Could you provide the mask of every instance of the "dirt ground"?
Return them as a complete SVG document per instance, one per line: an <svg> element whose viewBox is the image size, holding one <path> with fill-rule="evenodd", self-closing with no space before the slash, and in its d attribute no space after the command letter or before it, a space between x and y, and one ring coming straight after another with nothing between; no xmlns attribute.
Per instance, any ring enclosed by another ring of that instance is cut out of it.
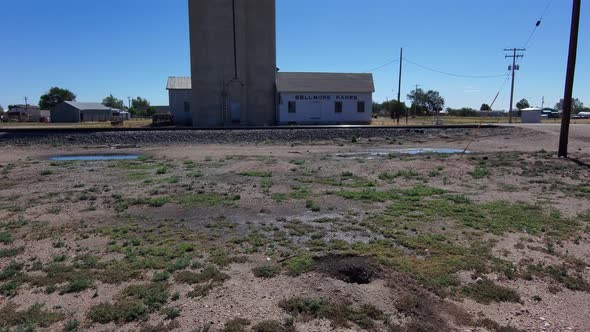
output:
<svg viewBox="0 0 590 332"><path fill-rule="evenodd" d="M482 136L477 130L466 131L464 137L425 134L423 138L361 137L335 141L245 144L192 144L147 145L129 149L67 145L0 146L0 331L43 331L590 331L590 140L590 125L573 126L570 148L572 160L556 159L558 131L554 125L508 127ZM90 161L49 161L55 155L128 154L142 155L138 160ZM406 154L407 148L469 149L470 154Z"/></svg>

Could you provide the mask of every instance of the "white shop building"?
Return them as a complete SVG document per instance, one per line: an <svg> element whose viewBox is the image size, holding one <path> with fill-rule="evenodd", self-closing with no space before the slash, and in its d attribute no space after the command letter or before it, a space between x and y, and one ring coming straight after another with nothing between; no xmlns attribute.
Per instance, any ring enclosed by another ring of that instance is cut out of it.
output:
<svg viewBox="0 0 590 332"><path fill-rule="evenodd" d="M278 72L277 77L277 90L278 96L277 121L278 125L299 124L369 124L372 119L372 95L375 91L373 78L372 74L320 73L302 73Z"/></svg>

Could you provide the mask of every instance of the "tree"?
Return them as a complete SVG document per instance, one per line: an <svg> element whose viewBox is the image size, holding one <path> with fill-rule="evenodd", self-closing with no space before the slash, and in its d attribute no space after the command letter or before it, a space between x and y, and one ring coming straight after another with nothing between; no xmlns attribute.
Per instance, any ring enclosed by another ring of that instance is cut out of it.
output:
<svg viewBox="0 0 590 332"><path fill-rule="evenodd" d="M530 108L530 105L527 99L521 99L516 105L516 106L518 110L522 110L528 108Z"/></svg>
<svg viewBox="0 0 590 332"><path fill-rule="evenodd" d="M576 98L575 97L572 101L572 112L576 114L580 112L584 111L585 108L583 102ZM563 100L562 100L555 105L555 109L559 110L563 110Z"/></svg>
<svg viewBox="0 0 590 332"><path fill-rule="evenodd" d="M0 115L4 114L4 109L0 104Z"/></svg>
<svg viewBox="0 0 590 332"><path fill-rule="evenodd" d="M116 109L123 110L124 108L124 104L123 100L118 99L111 94L107 97L103 99L102 104L105 106Z"/></svg>
<svg viewBox="0 0 590 332"><path fill-rule="evenodd" d="M490 111L493 109L490 106L490 105L484 103L484 105L483 103L480 109L480 111Z"/></svg>
<svg viewBox="0 0 590 332"><path fill-rule="evenodd" d="M58 104L65 101L76 101L76 95L72 92L68 90L57 87L53 87L44 95L40 97L39 106L42 109L50 109L54 107Z"/></svg>
<svg viewBox="0 0 590 332"><path fill-rule="evenodd" d="M420 88L413 91L406 96L412 103L412 108L416 108L416 115L426 115L432 113L437 113L443 110L445 103L444 97L441 97L438 91L430 90L426 92Z"/></svg>
<svg viewBox="0 0 590 332"><path fill-rule="evenodd" d="M150 103L148 100L141 97L137 97L137 98L132 99L130 112L134 115L139 116L150 116L154 114L156 110L150 107Z"/></svg>

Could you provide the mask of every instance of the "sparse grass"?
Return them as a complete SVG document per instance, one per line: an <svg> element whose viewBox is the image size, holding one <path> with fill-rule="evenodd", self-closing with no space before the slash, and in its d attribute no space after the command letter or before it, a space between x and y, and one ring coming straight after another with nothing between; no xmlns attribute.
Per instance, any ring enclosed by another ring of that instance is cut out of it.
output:
<svg viewBox="0 0 590 332"><path fill-rule="evenodd" d="M77 331L80 325L80 323L78 320L74 319L66 322L66 323L64 326L64 332L66 332Z"/></svg>
<svg viewBox="0 0 590 332"><path fill-rule="evenodd" d="M5 283L1 284L0 285L0 295L2 295L6 297L13 297L17 294L17 290L19 285L18 281L12 280Z"/></svg>
<svg viewBox="0 0 590 332"><path fill-rule="evenodd" d="M282 202L286 201L290 199L295 199L297 200L302 199L306 199L311 195L311 191L309 188L305 187L294 187L291 193L275 193L271 195L271 198L277 202Z"/></svg>
<svg viewBox="0 0 590 332"><path fill-rule="evenodd" d="M305 205L307 209L308 209L314 212L318 212L321 211L321 207L316 202L309 200L307 200Z"/></svg>
<svg viewBox="0 0 590 332"><path fill-rule="evenodd" d="M297 166L301 166L305 164L305 160L299 159L295 159L297 160L291 160L290 163Z"/></svg>
<svg viewBox="0 0 590 332"><path fill-rule="evenodd" d="M175 274L174 278L176 282L190 284L195 284L207 282L211 281L214 282L218 282L222 283L230 278L229 276L223 273L213 266L206 266L202 271L198 273L187 271L182 271Z"/></svg>
<svg viewBox="0 0 590 332"><path fill-rule="evenodd" d="M478 166L471 172L469 174L475 179L482 179L489 176L490 174L489 168Z"/></svg>
<svg viewBox="0 0 590 332"><path fill-rule="evenodd" d="M6 303L0 310L0 327L17 327L16 331L29 331L33 330L37 327L46 328L63 319L63 314L47 310L46 310L42 304L34 304L26 310L21 311L17 311L17 306L12 303Z"/></svg>
<svg viewBox="0 0 590 332"><path fill-rule="evenodd" d="M177 308L173 307L163 308L162 312L167 320L172 320L179 317L181 314L181 310Z"/></svg>
<svg viewBox="0 0 590 332"><path fill-rule="evenodd" d="M0 243L5 244L11 244L13 241L12 235L10 233L6 232L0 232Z"/></svg>
<svg viewBox="0 0 590 332"><path fill-rule="evenodd" d="M248 320L243 318L237 318L224 323L224 328L220 331L223 332L246 332L246 326L248 326L252 323Z"/></svg>
<svg viewBox="0 0 590 332"><path fill-rule="evenodd" d="M13 261L4 267L0 273L0 281L8 280L9 279L13 278L20 274L24 266L24 264Z"/></svg>
<svg viewBox="0 0 590 332"><path fill-rule="evenodd" d="M581 291L590 292L590 284L586 281L581 273L572 273L565 264L557 266L545 266L541 264L537 264L535 265L528 265L521 275L525 279L530 279L534 276L542 278L547 277L551 278L560 283L560 284L568 289L575 291ZM583 270L584 266L579 269Z"/></svg>
<svg viewBox="0 0 590 332"><path fill-rule="evenodd" d="M159 175L163 175L168 173L168 167L166 166L161 166L156 169L156 174Z"/></svg>
<svg viewBox="0 0 590 332"><path fill-rule="evenodd" d="M74 293L78 293L83 291L93 286L93 279L88 278L80 277L82 278L77 278L70 281L60 293L63 294Z"/></svg>
<svg viewBox="0 0 590 332"><path fill-rule="evenodd" d="M192 298L201 298L205 297L215 288L220 284L212 282L211 282L209 283L196 285L188 294L187 292L187 297Z"/></svg>
<svg viewBox="0 0 590 332"><path fill-rule="evenodd" d="M289 259L285 261L285 267L290 275L294 276L298 276L309 271L313 268L314 264L313 256L310 253L302 252L296 256Z"/></svg>
<svg viewBox="0 0 590 332"><path fill-rule="evenodd" d="M518 303L523 302L517 292L509 288L497 285L492 281L488 279L483 279L483 280L462 288L462 294L480 303L486 304L490 304L493 302L513 302Z"/></svg>
<svg viewBox="0 0 590 332"><path fill-rule="evenodd" d="M53 170L47 169L45 170L40 171L39 175L44 176L48 176L54 174Z"/></svg>
<svg viewBox="0 0 590 332"><path fill-rule="evenodd" d="M263 278L268 279L272 278L280 274L281 270L282 269L278 266L274 266L267 265L259 267L253 269L252 271L255 276L259 278Z"/></svg>
<svg viewBox="0 0 590 332"><path fill-rule="evenodd" d="M200 205L202 204L207 205L214 205L231 204L241 199L240 195L232 195L226 194L226 195L215 193L195 193L193 194L187 194L179 196L175 201L176 203L187 206Z"/></svg>
<svg viewBox="0 0 590 332"><path fill-rule="evenodd" d="M322 299L300 298L294 298L287 300L283 300L278 304L281 308L294 317L303 316L304 318L321 319L329 319L335 327L350 327L350 322L354 323L362 328L367 329L374 328L376 320L384 320L383 312L371 305L364 305L359 308L355 308L351 304L345 303L335 303Z"/></svg>
<svg viewBox="0 0 590 332"><path fill-rule="evenodd" d="M293 320L287 320L283 323L277 321L271 320L266 320L268 321L263 321L257 324L252 328L252 332L294 332L296 331Z"/></svg>
<svg viewBox="0 0 590 332"><path fill-rule="evenodd" d="M251 170L253 171L249 171L241 172L240 175L248 177L258 177L267 178L272 177L272 172L267 171L255 170Z"/></svg>
<svg viewBox="0 0 590 332"><path fill-rule="evenodd" d="M155 282L163 282L167 281L170 277L170 273L166 271L161 271L154 273L154 276L152 277L152 281Z"/></svg>

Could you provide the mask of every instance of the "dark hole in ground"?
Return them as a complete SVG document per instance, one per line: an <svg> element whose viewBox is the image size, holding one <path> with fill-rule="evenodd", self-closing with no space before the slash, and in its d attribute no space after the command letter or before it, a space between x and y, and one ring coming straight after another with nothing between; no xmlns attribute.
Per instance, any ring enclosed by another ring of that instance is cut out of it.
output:
<svg viewBox="0 0 590 332"><path fill-rule="evenodd" d="M339 280L349 283L364 284L368 284L379 278L382 269L370 257L352 256L336 256L332 255L318 258L316 260L317 271L321 272Z"/></svg>

